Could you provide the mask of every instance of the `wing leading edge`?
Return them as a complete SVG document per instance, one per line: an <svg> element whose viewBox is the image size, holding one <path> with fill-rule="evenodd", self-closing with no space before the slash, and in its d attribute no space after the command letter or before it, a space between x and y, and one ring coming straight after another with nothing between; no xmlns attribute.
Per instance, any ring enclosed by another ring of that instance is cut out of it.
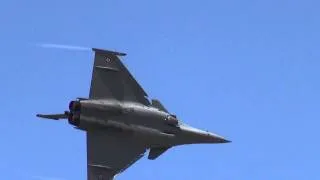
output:
<svg viewBox="0 0 320 180"><path fill-rule="evenodd" d="M149 105L150 103L147 98L147 93L143 89L133 77L128 70L121 61L119 57L127 54L98 49L92 48L95 53L93 69L89 99L103 99L112 98L116 99L120 101L130 101L137 102L141 103L145 105Z"/></svg>

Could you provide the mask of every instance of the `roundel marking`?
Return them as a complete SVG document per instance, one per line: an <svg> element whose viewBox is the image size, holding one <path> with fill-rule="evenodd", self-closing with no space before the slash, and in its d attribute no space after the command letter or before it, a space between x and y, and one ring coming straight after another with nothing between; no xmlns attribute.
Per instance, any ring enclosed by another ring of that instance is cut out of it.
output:
<svg viewBox="0 0 320 180"><path fill-rule="evenodd" d="M111 62L111 59L108 57L106 57L106 62L109 63Z"/></svg>

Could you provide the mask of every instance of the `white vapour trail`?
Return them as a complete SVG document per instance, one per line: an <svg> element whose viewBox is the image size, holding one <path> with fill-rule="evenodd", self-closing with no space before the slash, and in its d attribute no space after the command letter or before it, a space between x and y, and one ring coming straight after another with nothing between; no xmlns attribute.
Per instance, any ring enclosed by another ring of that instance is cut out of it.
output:
<svg viewBox="0 0 320 180"><path fill-rule="evenodd" d="M32 179L37 180L65 180L65 179L53 177L39 176L33 176Z"/></svg>
<svg viewBox="0 0 320 180"><path fill-rule="evenodd" d="M64 49L70 50L83 51L90 51L90 48L86 47L77 46L69 45L60 44L46 43L40 43L36 44L36 45L43 48L49 48Z"/></svg>

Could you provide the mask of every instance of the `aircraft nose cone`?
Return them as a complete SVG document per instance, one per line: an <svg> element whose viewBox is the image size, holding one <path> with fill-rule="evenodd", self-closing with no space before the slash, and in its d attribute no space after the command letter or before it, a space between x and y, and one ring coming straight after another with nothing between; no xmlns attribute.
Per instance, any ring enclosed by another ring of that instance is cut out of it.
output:
<svg viewBox="0 0 320 180"><path fill-rule="evenodd" d="M232 141L224 139L221 141L219 142L223 143L231 143Z"/></svg>
<svg viewBox="0 0 320 180"><path fill-rule="evenodd" d="M195 143L227 143L231 142L223 137L213 133L207 132L209 131L205 131L195 128L194 128L190 126L182 126L181 129L184 133L185 137L189 139L191 141Z"/></svg>
<svg viewBox="0 0 320 180"><path fill-rule="evenodd" d="M220 143L229 143L232 141L225 139L225 138L212 133L209 133L210 139L213 141L211 142Z"/></svg>

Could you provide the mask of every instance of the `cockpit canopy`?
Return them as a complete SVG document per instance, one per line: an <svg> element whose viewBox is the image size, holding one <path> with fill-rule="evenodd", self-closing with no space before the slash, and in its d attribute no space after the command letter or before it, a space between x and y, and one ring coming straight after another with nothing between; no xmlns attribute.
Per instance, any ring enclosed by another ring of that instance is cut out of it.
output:
<svg viewBox="0 0 320 180"><path fill-rule="evenodd" d="M176 119L176 115L168 115L166 118L166 122L171 125L175 125L179 124L179 122L177 118Z"/></svg>

